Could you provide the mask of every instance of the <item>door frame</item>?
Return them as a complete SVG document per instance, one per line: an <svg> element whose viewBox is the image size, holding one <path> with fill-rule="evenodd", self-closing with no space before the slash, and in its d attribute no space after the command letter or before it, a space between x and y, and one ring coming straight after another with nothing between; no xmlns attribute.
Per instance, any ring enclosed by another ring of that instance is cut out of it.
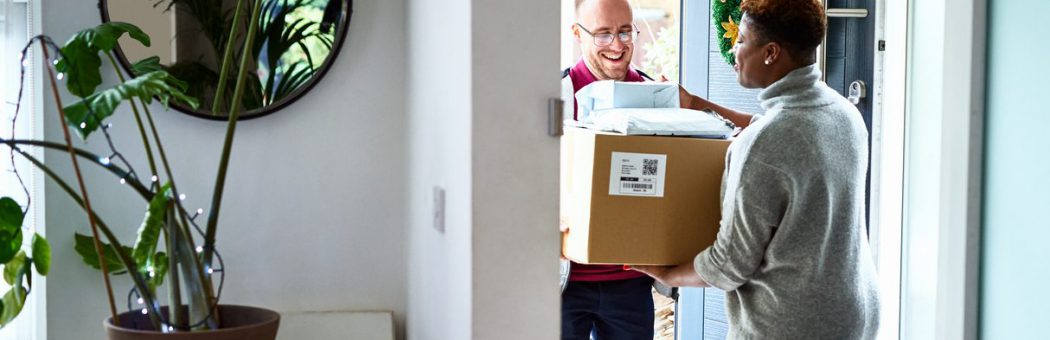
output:
<svg viewBox="0 0 1050 340"><path fill-rule="evenodd" d="M707 98L709 94L708 77L709 79L711 13L710 0L682 0L680 14L681 18L680 22L679 65L681 85L690 90L693 94ZM704 329L704 288L686 288L680 288L675 313L675 338L679 340L690 339L703 339ZM686 40L691 43L685 45Z"/></svg>
<svg viewBox="0 0 1050 340"><path fill-rule="evenodd" d="M880 293L880 322L879 339L898 339L900 326L901 275L905 146L905 102L907 87L908 1L876 0L876 24L875 39L877 44L884 44L883 52L876 48L874 63L871 171L871 203L869 219L869 239L873 241Z"/></svg>
<svg viewBox="0 0 1050 340"><path fill-rule="evenodd" d="M905 186L901 294L900 337L930 339L978 339L980 235L982 187L982 177L987 0L964 0L949 3L908 1L907 64L905 168Z"/></svg>

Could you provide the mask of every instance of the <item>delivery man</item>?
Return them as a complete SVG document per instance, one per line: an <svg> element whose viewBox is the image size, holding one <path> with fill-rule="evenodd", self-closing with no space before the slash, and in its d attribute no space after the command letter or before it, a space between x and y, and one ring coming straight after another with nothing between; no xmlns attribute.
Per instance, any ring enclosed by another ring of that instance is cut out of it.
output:
<svg viewBox="0 0 1050 340"><path fill-rule="evenodd" d="M624 265L592 265L572 263L568 272L568 279L562 295L562 340L589 340L593 334L595 340L623 339L627 340L652 339L654 334L654 303L651 292L653 279L642 273L624 269ZM633 12L627 0L576 0L576 21L571 28L574 37L582 52L582 57L575 65L563 72L563 90L574 93L590 83L600 80L613 80L639 82L645 81L647 76L630 67L637 29L633 24ZM574 104L573 119L578 119ZM562 231L568 230L563 224Z"/></svg>

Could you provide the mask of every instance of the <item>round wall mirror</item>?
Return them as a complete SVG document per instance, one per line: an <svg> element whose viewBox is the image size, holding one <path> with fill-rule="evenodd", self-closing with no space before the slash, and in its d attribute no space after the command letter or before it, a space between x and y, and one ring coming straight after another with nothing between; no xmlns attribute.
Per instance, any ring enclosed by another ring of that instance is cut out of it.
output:
<svg viewBox="0 0 1050 340"><path fill-rule="evenodd" d="M239 119L249 119L272 113L300 98L319 81L331 66L346 36L352 12L352 0L260 0L259 16L251 18L251 8L258 0L100 0L100 8L103 21L127 22L136 25L151 37L151 46L147 47L127 36L120 38L117 56L126 71L134 73L132 65L143 62L160 66L189 85L188 93L201 100L200 108L194 109L176 104L171 105L177 110L203 118L226 120L241 54L251 52L245 86ZM213 110L225 46L230 37L230 29L235 23L239 27L237 36L233 37L234 56L218 110ZM251 47L244 44L250 20L258 20L254 42ZM234 22L236 6L240 6L241 20Z"/></svg>

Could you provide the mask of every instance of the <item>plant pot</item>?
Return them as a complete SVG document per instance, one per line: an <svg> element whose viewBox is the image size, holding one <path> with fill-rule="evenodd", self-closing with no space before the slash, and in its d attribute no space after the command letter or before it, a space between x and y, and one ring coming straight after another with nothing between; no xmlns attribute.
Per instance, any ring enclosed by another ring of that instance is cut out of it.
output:
<svg viewBox="0 0 1050 340"><path fill-rule="evenodd" d="M121 323L120 327L113 325L112 318L107 318L104 323L109 340L241 340L245 339L260 340L272 340L276 339L280 317L278 313L271 310L255 307L232 305L218 305L222 326L216 330L192 332L161 333L154 329L147 315L137 312L128 312L117 315ZM167 317L167 307L162 307L162 314Z"/></svg>

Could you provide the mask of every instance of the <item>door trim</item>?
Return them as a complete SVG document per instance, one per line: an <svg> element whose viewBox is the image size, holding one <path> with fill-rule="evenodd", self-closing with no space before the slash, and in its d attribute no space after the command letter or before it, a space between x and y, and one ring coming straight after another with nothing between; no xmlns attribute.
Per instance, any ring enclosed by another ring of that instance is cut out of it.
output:
<svg viewBox="0 0 1050 340"><path fill-rule="evenodd" d="M693 94L707 98L709 97L709 86L708 81L709 75L711 23L710 1L702 0L681 0L681 15L680 26L680 73L679 77L683 86ZM675 338L680 340L687 339L703 339L704 329L704 288L681 288L675 312Z"/></svg>
<svg viewBox="0 0 1050 340"><path fill-rule="evenodd" d="M900 337L905 338L956 339L978 339L978 301L983 141L987 0L968 0L948 4L911 1L909 5L909 56L907 102L908 133L905 148L909 158L906 164L904 247L902 268ZM923 179L934 180L923 184Z"/></svg>

